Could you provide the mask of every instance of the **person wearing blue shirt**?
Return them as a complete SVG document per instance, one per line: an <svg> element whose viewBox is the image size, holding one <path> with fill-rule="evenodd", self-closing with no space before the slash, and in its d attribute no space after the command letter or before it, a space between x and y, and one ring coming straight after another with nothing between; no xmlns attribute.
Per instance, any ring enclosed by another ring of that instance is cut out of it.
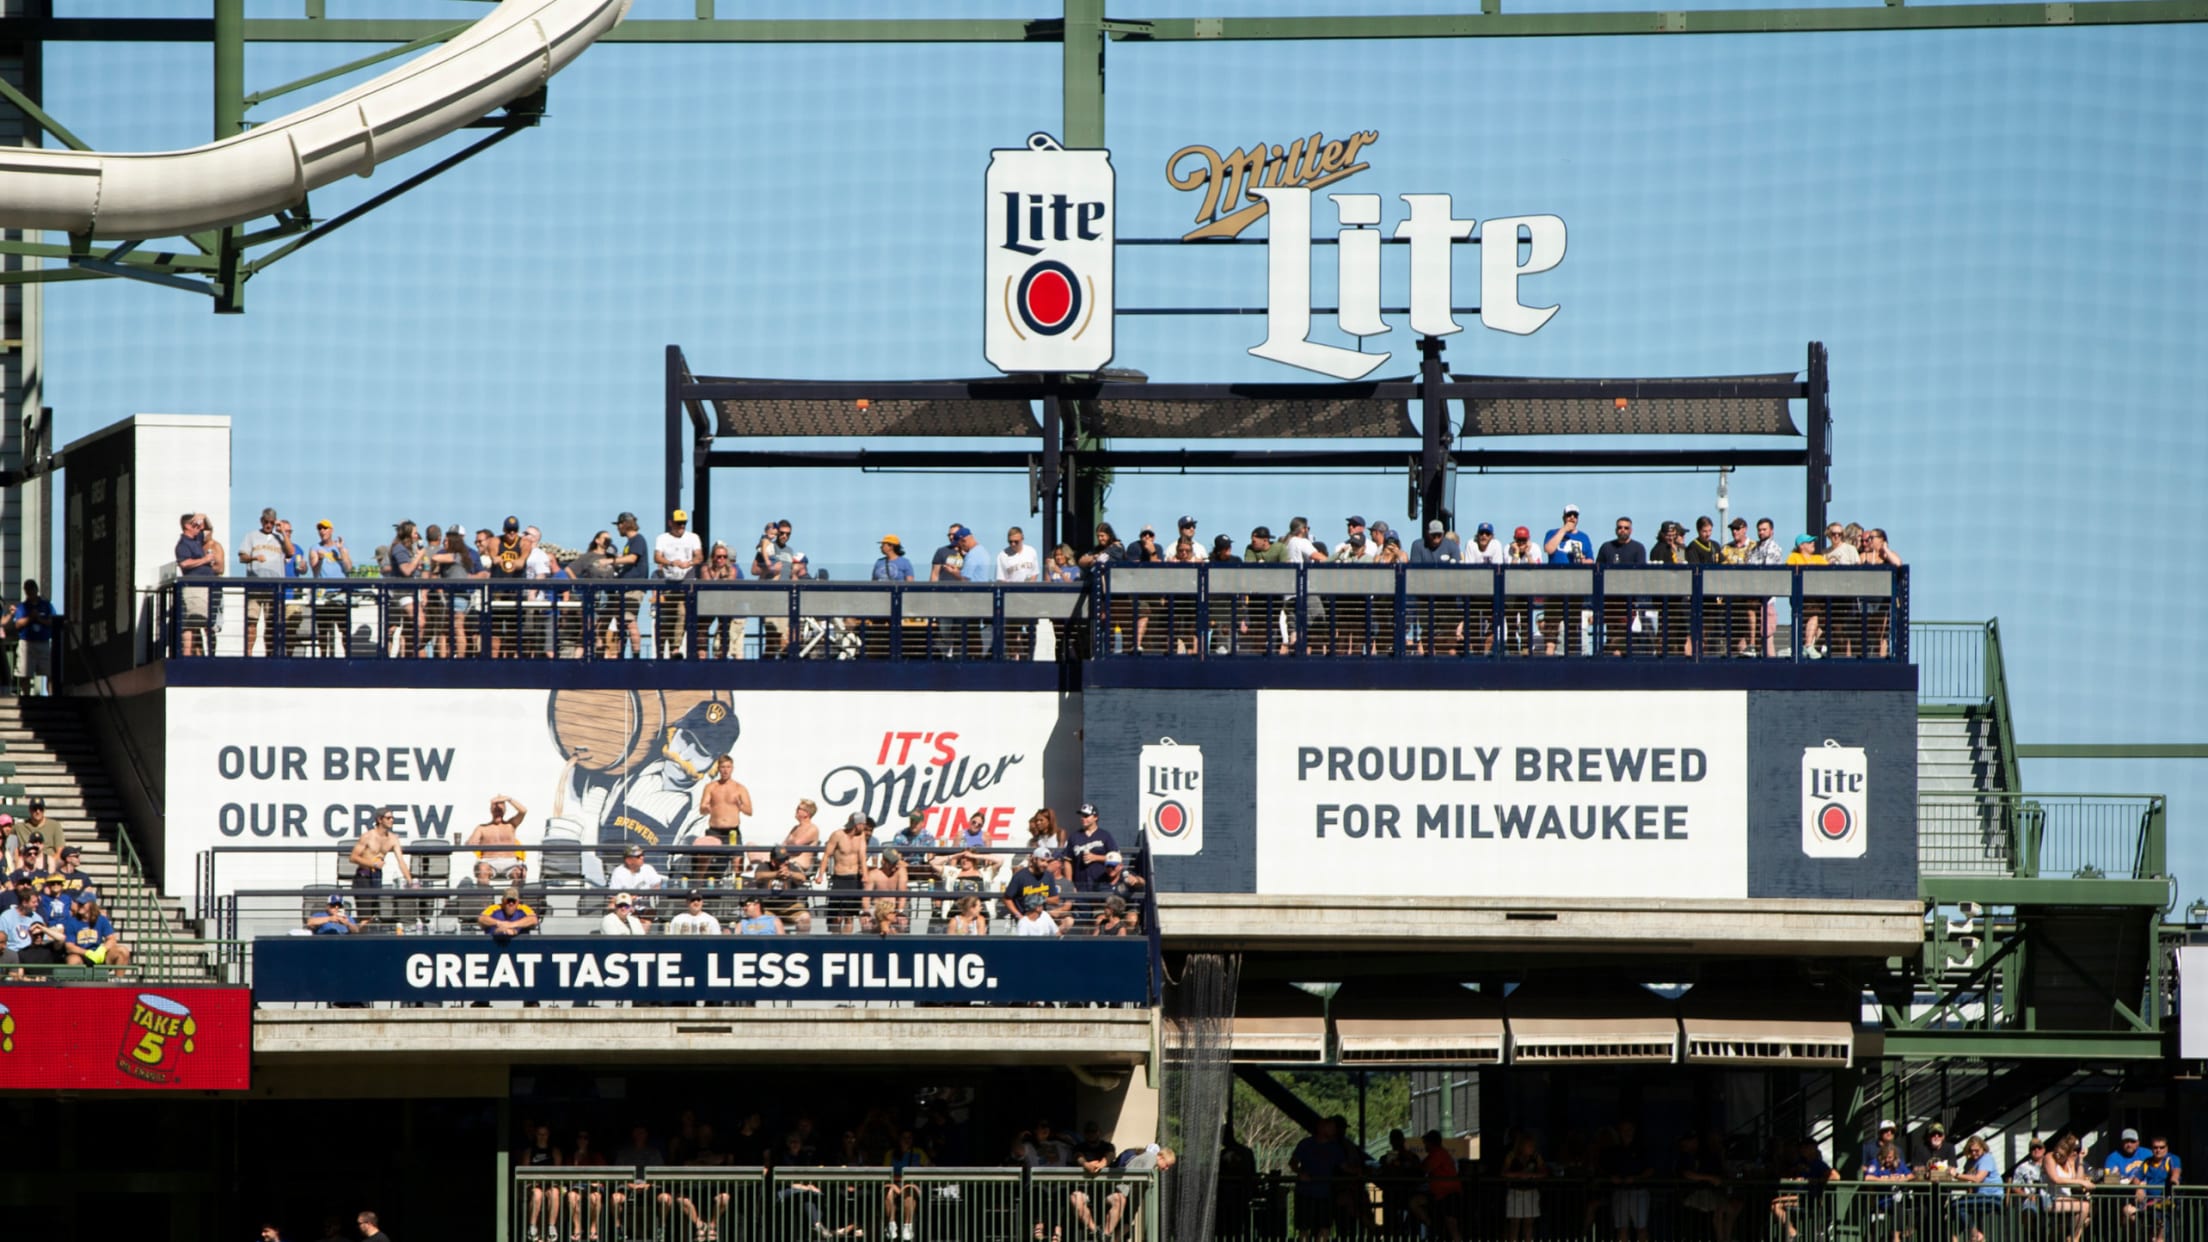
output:
<svg viewBox="0 0 2208 1242"><path fill-rule="evenodd" d="M874 581L910 581L914 575L913 568L898 537L892 534L884 536L879 545L882 554L874 564L871 576Z"/></svg>
<svg viewBox="0 0 2208 1242"><path fill-rule="evenodd" d="M45 930L48 925L38 912L36 896L30 888L17 890L14 903L4 912L0 912L0 961L12 966L50 964L55 960L53 949ZM11 976L17 981L24 981L24 973L18 969Z"/></svg>
<svg viewBox="0 0 2208 1242"><path fill-rule="evenodd" d="M69 966L88 964L120 967L129 965L130 956L110 922L101 911L97 901L84 901L62 923L64 946Z"/></svg>
<svg viewBox="0 0 2208 1242"><path fill-rule="evenodd" d="M1110 833L1100 827L1096 807L1085 802L1079 809L1079 827L1068 836L1068 853L1074 864L1073 879L1076 889L1085 892L1098 890L1105 887L1105 877L1110 868L1105 861L1106 855L1118 852L1118 845Z"/></svg>
<svg viewBox="0 0 2208 1242"><path fill-rule="evenodd" d="M2117 1147L2105 1156L2102 1167L2105 1173L2112 1173L2116 1175L2114 1179L2124 1184L2141 1184L2143 1167L2148 1156L2141 1151L2138 1131L2126 1128L2120 1134Z"/></svg>
<svg viewBox="0 0 2208 1242"><path fill-rule="evenodd" d="M1984 1220L1998 1212L2005 1193L1998 1165L1983 1138L1974 1135L1965 1140L1957 1171L1959 1180L1974 1185L1975 1189L1957 1199L1955 1205L1957 1220L1970 1242L1985 1242Z"/></svg>
<svg viewBox="0 0 2208 1242"><path fill-rule="evenodd" d="M39 885L42 891L37 904L37 912L50 927L61 927L69 917L73 903L65 891L66 878L54 872L40 876Z"/></svg>
<svg viewBox="0 0 2208 1242"><path fill-rule="evenodd" d="M8 627L18 638L21 649L15 682L18 695L27 695L39 691L38 681L50 677L50 654L55 615L50 602L40 594L39 583L26 579L23 584L24 599L15 606L7 620Z"/></svg>
<svg viewBox="0 0 2208 1242"><path fill-rule="evenodd" d="M1549 564L1566 566L1587 564L1593 561L1596 549L1590 537L1580 529L1580 511L1577 505L1566 505L1559 526L1546 532L1542 547ZM1580 644L1579 608L1576 601L1569 599L1546 599L1537 601L1543 605L1540 624L1547 644L1547 654L1558 654L1560 642L1566 654L1577 654Z"/></svg>

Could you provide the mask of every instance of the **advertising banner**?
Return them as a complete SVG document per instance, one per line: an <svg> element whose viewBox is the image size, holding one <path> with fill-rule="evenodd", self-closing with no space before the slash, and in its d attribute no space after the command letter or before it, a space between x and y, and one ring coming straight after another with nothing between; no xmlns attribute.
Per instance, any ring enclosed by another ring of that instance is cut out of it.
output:
<svg viewBox="0 0 2208 1242"><path fill-rule="evenodd" d="M255 942L255 992L263 1001L310 1002L553 1000L687 1003L700 1000L873 1001L1010 1004L1030 1002L1142 1003L1148 999L1148 942L1140 938L1056 939L998 937L899 944L877 938L666 937L641 948L597 938L520 937L503 945L483 938L271 937Z"/></svg>
<svg viewBox="0 0 2208 1242"><path fill-rule="evenodd" d="M155 989L22 986L0 992L0 1090L244 1090L250 1086L252 993L242 988L175 988Z"/></svg>
<svg viewBox="0 0 2208 1242"><path fill-rule="evenodd" d="M1862 858L1868 850L1868 765L1862 747L1847 747L1829 739L1821 746L1804 748L1802 758L1802 848L1805 856L1821 858Z"/></svg>
<svg viewBox="0 0 2208 1242"><path fill-rule="evenodd" d="M1139 801L1140 818L1149 848L1159 855L1194 855L1203 850L1203 756L1200 746L1179 744L1169 737L1154 745L1143 746L1141 757L1142 788Z"/></svg>
<svg viewBox="0 0 2208 1242"><path fill-rule="evenodd" d="M2185 946L2176 950L2179 994L2179 1058L2186 1060L2208 1060L2208 946Z"/></svg>
<svg viewBox="0 0 2208 1242"><path fill-rule="evenodd" d="M1263 893L1510 897L1536 895L1735 898L1747 896L1748 739L1746 694L1738 691L1582 692L1259 691L1256 723L1256 890Z"/></svg>
<svg viewBox="0 0 2208 1242"><path fill-rule="evenodd" d="M1115 177L1108 150L1067 150L1048 134L1034 134L1025 147L993 150L986 178L984 313L986 358L1007 373L1093 371L1113 356Z"/></svg>
<svg viewBox="0 0 2208 1242"><path fill-rule="evenodd" d="M863 809L886 841L918 809L931 830L947 839L973 814L984 816L993 844L1025 844L1027 819L1053 789L1079 801L1078 700L1052 692L745 692L709 691L174 688L167 692L167 856L187 861L218 845L339 846L366 830L379 808L391 808L403 843L463 844L503 796L522 844L641 845L664 871L666 850L696 838L705 826L698 799L718 757L727 754L755 809L742 826L744 844L779 843L791 829L799 800L813 801L824 833ZM219 892L330 883L340 856L333 852L219 856L214 881ZM532 882L579 867L573 853L528 858ZM195 866L171 866L172 886L191 884ZM596 856L579 860L584 879L595 880ZM451 880L465 879L470 868L456 857Z"/></svg>

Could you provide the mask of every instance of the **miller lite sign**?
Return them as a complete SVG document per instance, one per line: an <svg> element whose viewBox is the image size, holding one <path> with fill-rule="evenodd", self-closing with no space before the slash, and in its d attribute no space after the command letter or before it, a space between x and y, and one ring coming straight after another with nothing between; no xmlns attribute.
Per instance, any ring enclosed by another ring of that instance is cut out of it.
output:
<svg viewBox="0 0 2208 1242"><path fill-rule="evenodd" d="M1140 780L1139 816L1146 833L1147 849L1158 855L1192 855L1202 852L1202 811L1203 757L1199 746L1178 744L1166 737L1157 744L1142 747L1139 762Z"/></svg>
<svg viewBox="0 0 2208 1242"><path fill-rule="evenodd" d="M1867 763L1862 747L1843 747L1828 739L1821 747L1805 747L1802 759L1802 847L1805 855L1815 858L1861 858L1867 850Z"/></svg>
<svg viewBox="0 0 2208 1242"><path fill-rule="evenodd" d="M1006 373L1091 372L1102 368L1113 356L1115 176L1106 150L1066 150L1047 134L1037 133L1022 148L994 149L986 178L985 245L985 357Z"/></svg>

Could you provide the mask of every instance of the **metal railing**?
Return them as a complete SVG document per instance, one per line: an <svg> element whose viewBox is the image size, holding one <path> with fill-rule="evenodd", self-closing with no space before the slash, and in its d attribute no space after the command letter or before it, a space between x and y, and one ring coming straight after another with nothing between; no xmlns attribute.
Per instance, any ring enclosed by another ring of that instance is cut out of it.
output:
<svg viewBox="0 0 2208 1242"><path fill-rule="evenodd" d="M1642 1180L1624 1184L1574 1171L1542 1179L1509 1181L1493 1175L1467 1173L1456 1196L1437 1196L1423 1176L1392 1180L1383 1172L1368 1182L1343 1178L1313 1192L1283 1174L1220 1184L1216 1236L1224 1242L1278 1242L1315 1235L1322 1221L1336 1236L1459 1237L1471 1242L1524 1238L1529 1242L1603 1242L1625 1236L1759 1242L2072 1242L2074 1226L2084 1228L2084 1242L2197 1242L2208 1228L2208 1191L2185 1189L2150 1196L2142 1186L2100 1187L2069 1197L2002 1184L1986 1190L1954 1179L1812 1183L1752 1176L1705 1182Z"/></svg>
<svg viewBox="0 0 2208 1242"><path fill-rule="evenodd" d="M158 641L148 646L170 658L262 656L370 660L410 658L612 660L653 658L794 660L1078 660L1086 655L1088 591L1077 585L832 581L492 580L178 578L158 588ZM256 632L249 651L245 636L249 621Z"/></svg>
<svg viewBox="0 0 2208 1242"><path fill-rule="evenodd" d="M2081 878L2160 879L2167 876L2165 799L2159 795L2037 794L1954 791L1922 791L1918 802L1920 874L1931 876L2002 876L2020 878Z"/></svg>
<svg viewBox="0 0 2208 1242"><path fill-rule="evenodd" d="M1475 659L1608 657L1655 661L1692 662L1738 658L1902 662L1909 660L1907 568L1694 565L1602 566L1155 564L1113 564L1097 576L1094 611L1097 658L1212 658L1302 656Z"/></svg>
<svg viewBox="0 0 2208 1242"><path fill-rule="evenodd" d="M814 1238L873 1239L909 1236L917 1242L1020 1242L1106 1238L1129 1242L1162 1240L1155 1174L1112 1171L1093 1176L1078 1169L870 1168L596 1167L513 1169L504 1236L517 1242L557 1238L575 1240L715 1239L719 1242L798 1242Z"/></svg>
<svg viewBox="0 0 2208 1242"><path fill-rule="evenodd" d="M1639 566L1111 565L1084 585L774 582L332 579L177 579L159 588L160 651L170 658L266 656L365 659L413 658L610 660L644 658L1067 661L1096 657L1346 656L1476 658L1534 656L1696 661L1739 658L1905 662L1910 658L1906 567ZM248 652L247 623L258 630Z"/></svg>
<svg viewBox="0 0 2208 1242"><path fill-rule="evenodd" d="M1989 704L1991 679L1988 658L1990 621L1914 621L1909 625L1911 647L1919 668L1919 701L1931 705L1975 706Z"/></svg>

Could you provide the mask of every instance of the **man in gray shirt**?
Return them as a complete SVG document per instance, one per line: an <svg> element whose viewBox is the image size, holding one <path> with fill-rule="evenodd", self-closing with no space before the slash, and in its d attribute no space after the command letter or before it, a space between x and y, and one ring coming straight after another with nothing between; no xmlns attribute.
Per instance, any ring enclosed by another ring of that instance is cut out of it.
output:
<svg viewBox="0 0 2208 1242"><path fill-rule="evenodd" d="M272 508L264 508L260 516L259 528L245 538L237 559L244 563L246 576L256 580L284 578L291 549L277 529L278 513ZM246 604L246 625L244 639L244 654L253 655L257 629L264 620L268 624L267 654L273 654L277 643L276 628L280 623L279 590L249 588Z"/></svg>

